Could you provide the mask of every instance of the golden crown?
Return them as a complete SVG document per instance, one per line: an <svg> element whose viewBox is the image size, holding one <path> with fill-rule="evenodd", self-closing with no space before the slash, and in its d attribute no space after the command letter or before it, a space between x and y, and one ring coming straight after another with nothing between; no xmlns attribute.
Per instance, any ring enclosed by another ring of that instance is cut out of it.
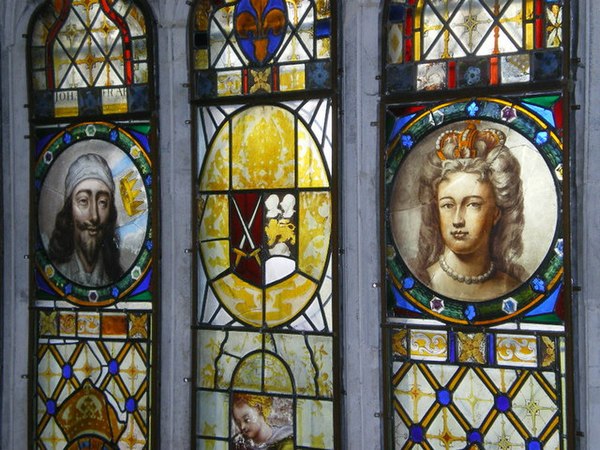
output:
<svg viewBox="0 0 600 450"><path fill-rule="evenodd" d="M440 160L483 157L492 149L500 145L504 145L506 138L505 134L501 131L497 129L490 129L478 130L475 121L469 121L464 130L449 130L442 133L438 138L436 142L436 153Z"/></svg>
<svg viewBox="0 0 600 450"><path fill-rule="evenodd" d="M143 212L144 201L140 199L141 190L136 188L137 180L133 171L131 171L120 179L120 191L124 207L129 216L133 216L139 213Z"/></svg>
<svg viewBox="0 0 600 450"><path fill-rule="evenodd" d="M61 406L56 418L57 422L64 432L69 441L73 440L85 435L97 435L110 442L116 442L124 429L125 424L120 422L114 409L100 390L92 384L90 380L86 379L78 390L75 391Z"/></svg>

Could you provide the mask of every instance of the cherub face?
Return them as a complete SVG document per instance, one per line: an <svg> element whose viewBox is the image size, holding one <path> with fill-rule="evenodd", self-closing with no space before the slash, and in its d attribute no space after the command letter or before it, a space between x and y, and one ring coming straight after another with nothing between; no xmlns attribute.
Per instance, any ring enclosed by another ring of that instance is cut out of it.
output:
<svg viewBox="0 0 600 450"><path fill-rule="evenodd" d="M233 417L236 424L243 436L247 439L251 439L256 442L265 423L264 417L262 415L256 408L250 406L244 403L234 405L233 410Z"/></svg>

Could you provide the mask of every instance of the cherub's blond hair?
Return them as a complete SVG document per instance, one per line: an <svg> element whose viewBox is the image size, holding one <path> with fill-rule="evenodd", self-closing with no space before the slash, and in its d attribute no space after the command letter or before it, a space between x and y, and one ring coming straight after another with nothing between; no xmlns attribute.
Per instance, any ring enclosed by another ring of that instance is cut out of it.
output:
<svg viewBox="0 0 600 450"><path fill-rule="evenodd" d="M241 393L235 393L233 397L233 406L240 406L244 404L255 409L266 419L270 416L273 403L273 399L271 397L262 395L255 394Z"/></svg>

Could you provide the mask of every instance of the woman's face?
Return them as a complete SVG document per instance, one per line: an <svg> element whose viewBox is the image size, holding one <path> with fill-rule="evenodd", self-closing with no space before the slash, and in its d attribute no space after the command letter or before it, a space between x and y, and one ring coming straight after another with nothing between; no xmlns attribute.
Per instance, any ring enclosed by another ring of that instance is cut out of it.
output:
<svg viewBox="0 0 600 450"><path fill-rule="evenodd" d="M256 441L264 424L264 419L261 413L257 409L250 406L245 403L235 404L233 408L233 417L236 424L244 437Z"/></svg>
<svg viewBox="0 0 600 450"><path fill-rule="evenodd" d="M440 222L440 229L445 246L457 255L468 255L478 251L489 252L489 245L491 230L500 217L500 210L496 205L492 185L487 181L480 181L477 174L458 172L449 175L439 183L437 197Z"/></svg>

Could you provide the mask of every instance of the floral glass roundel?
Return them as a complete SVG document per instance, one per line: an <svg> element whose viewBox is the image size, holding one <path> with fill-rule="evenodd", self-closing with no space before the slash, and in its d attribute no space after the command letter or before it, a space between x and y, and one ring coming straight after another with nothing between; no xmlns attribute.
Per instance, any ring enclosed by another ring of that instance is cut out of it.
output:
<svg viewBox="0 0 600 450"><path fill-rule="evenodd" d="M237 4L234 12L235 34L242 51L249 60L260 65L270 60L282 44L285 34L285 28L287 23L286 10L283 0L240 0Z"/></svg>
<svg viewBox="0 0 600 450"><path fill-rule="evenodd" d="M200 177L199 231L200 253L212 290L222 304L234 317L251 326L277 326L290 321L308 305L316 293L323 278L329 255L332 207L328 173L320 150L313 136L305 124L286 109L274 106L255 106L236 114L219 130L208 151Z"/></svg>

